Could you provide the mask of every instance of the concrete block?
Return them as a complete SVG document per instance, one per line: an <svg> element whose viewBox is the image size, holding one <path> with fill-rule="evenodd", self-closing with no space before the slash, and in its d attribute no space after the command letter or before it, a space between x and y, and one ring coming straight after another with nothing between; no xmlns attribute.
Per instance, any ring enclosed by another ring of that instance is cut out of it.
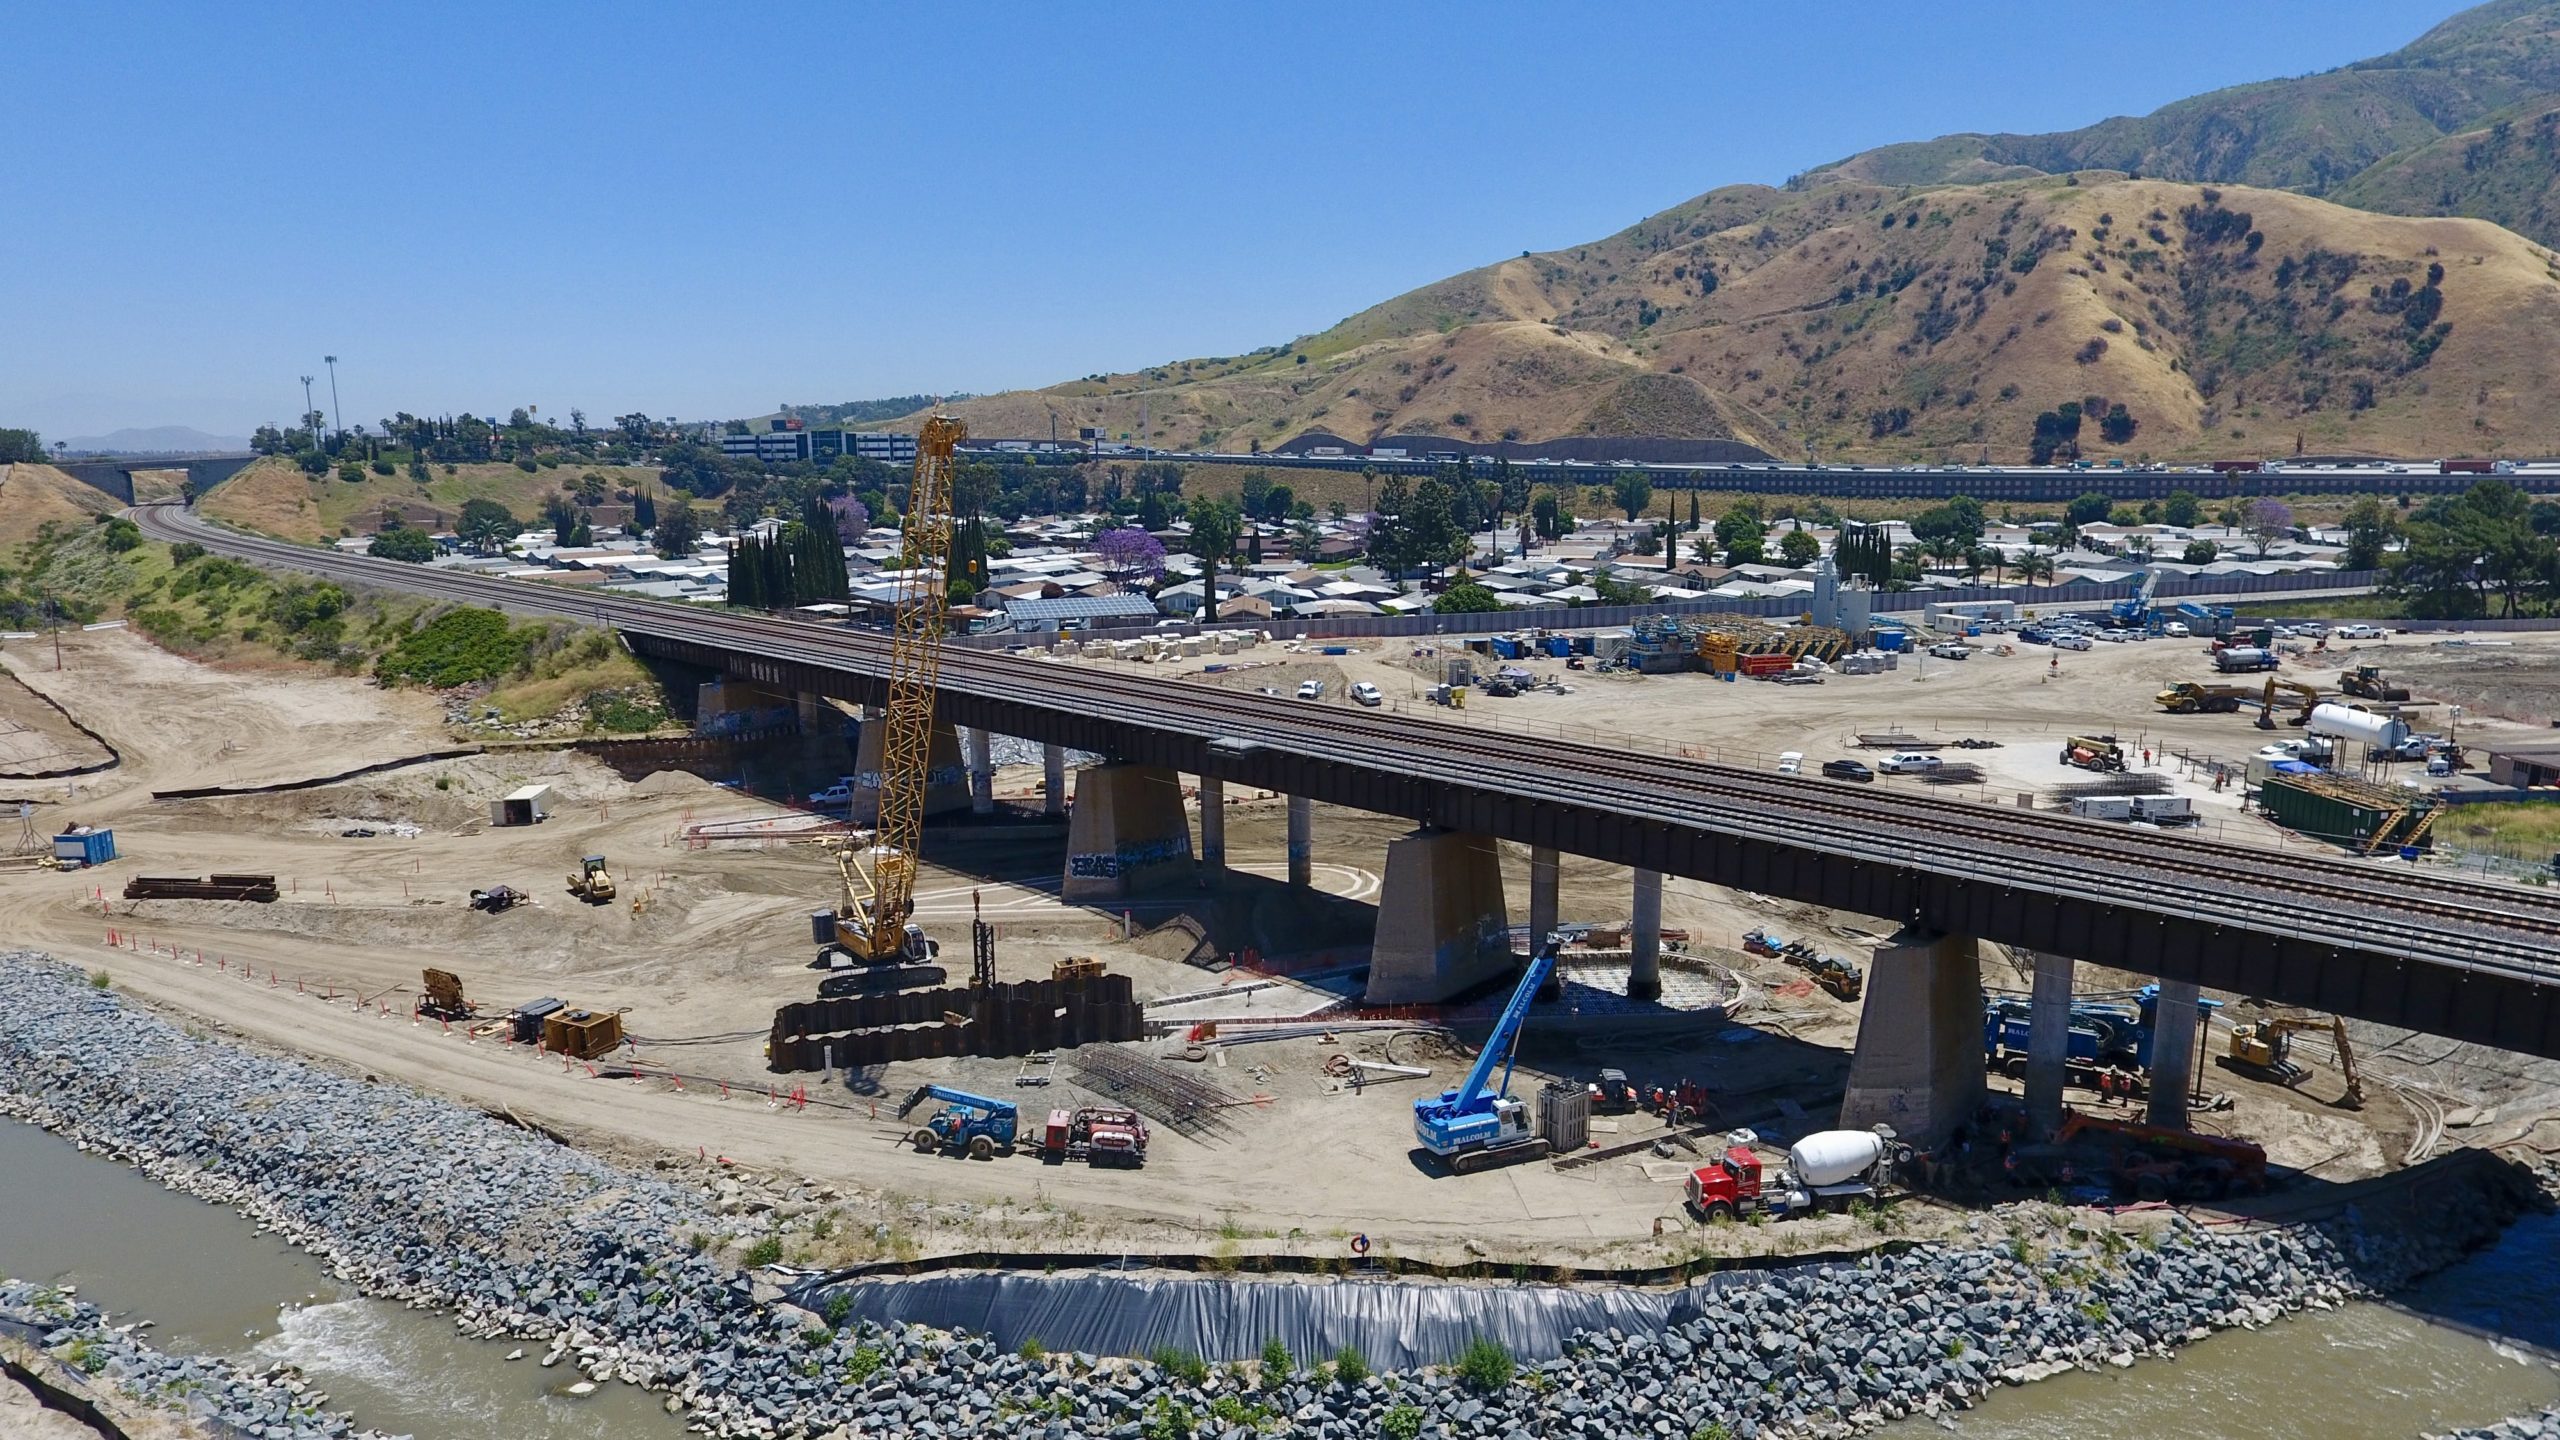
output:
<svg viewBox="0 0 2560 1440"><path fill-rule="evenodd" d="M1858 1129L1889 1123L1903 1140L1926 1147L1978 1110L1985 1094L1981 984L1977 944L1971 937L1942 935L1906 928L1876 950L1864 991L1861 1022L1840 1118L1841 1128Z"/></svg>
<svg viewBox="0 0 2560 1440"><path fill-rule="evenodd" d="M1075 776L1076 797L1070 820L1062 898L1073 904L1117 900L1163 884L1192 881L1195 874L1188 816L1183 803L1179 774L1159 767L1113 764L1082 767Z"/></svg>
<svg viewBox="0 0 2560 1440"><path fill-rule="evenodd" d="M927 816L967 809L971 802L969 777L957 731L949 725L937 721L932 734L924 808ZM855 792L851 809L852 823L863 827L877 823L885 718L866 718L861 727L856 752Z"/></svg>
<svg viewBox="0 0 2560 1440"><path fill-rule="evenodd" d="M1373 1004L1434 1003L1508 972L1515 966L1497 844L1490 837L1425 829L1392 842L1388 848L1366 998Z"/></svg>

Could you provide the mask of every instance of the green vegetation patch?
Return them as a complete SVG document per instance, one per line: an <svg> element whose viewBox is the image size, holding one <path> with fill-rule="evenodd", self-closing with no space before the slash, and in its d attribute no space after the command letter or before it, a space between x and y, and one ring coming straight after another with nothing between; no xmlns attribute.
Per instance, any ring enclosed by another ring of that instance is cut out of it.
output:
<svg viewBox="0 0 2560 1440"><path fill-rule="evenodd" d="M386 683L409 683L445 688L496 679L514 672L527 662L544 629L539 626L513 627L499 611L475 607L461 607L446 611L406 634L375 663L375 675Z"/></svg>

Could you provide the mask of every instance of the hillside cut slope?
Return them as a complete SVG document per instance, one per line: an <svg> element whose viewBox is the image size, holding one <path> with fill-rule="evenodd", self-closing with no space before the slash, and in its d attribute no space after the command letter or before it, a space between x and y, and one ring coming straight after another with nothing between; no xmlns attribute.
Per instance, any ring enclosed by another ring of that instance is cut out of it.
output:
<svg viewBox="0 0 2560 1440"><path fill-rule="evenodd" d="M2084 454L2133 458L2358 450L2411 455L2560 449L2560 350L2560 255L2480 220L2383 217L2281 190L2039 176L1918 192L1845 182L1797 193L1745 186L1709 193L1594 244L1507 260L1408 292L1290 346L977 399L955 407L981 435L1046 435L1049 423L1092 426L1172 447L1242 450L1319 429L1354 438L1429 432L1480 442L1592 434L1741 439L1776 454L1899 460L2024 456L2038 415L2068 402L2130 412L2133 427L2112 444L2095 424L2078 437Z"/></svg>

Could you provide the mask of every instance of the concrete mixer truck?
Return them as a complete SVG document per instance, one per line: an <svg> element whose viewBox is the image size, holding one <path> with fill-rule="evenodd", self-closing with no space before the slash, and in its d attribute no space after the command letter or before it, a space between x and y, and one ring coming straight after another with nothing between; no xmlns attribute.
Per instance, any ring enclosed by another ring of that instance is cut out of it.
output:
<svg viewBox="0 0 2560 1440"><path fill-rule="evenodd" d="M1910 1148L1897 1142L1889 1125L1868 1130L1833 1130L1807 1135L1786 1151L1784 1164L1774 1177L1765 1177L1755 1134L1747 1129L1728 1133L1724 1152L1711 1164L1693 1170L1686 1185L1688 1205L1706 1223L1764 1213L1784 1218L1846 1208L1854 1200L1873 1197L1889 1182L1895 1166L1910 1160Z"/></svg>

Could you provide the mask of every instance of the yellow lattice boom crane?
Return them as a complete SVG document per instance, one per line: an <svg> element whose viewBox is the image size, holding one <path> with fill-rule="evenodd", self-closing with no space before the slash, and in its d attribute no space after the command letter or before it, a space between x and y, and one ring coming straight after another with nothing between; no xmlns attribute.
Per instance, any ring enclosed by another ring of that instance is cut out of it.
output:
<svg viewBox="0 0 2560 1440"><path fill-rule="evenodd" d="M923 425L902 531L904 557L896 590L888 695L881 721L878 816L873 830L835 846L842 884L835 945L862 963L923 962L939 949L911 919L931 752L938 668L948 619L955 447L967 432L958 418L936 414Z"/></svg>

